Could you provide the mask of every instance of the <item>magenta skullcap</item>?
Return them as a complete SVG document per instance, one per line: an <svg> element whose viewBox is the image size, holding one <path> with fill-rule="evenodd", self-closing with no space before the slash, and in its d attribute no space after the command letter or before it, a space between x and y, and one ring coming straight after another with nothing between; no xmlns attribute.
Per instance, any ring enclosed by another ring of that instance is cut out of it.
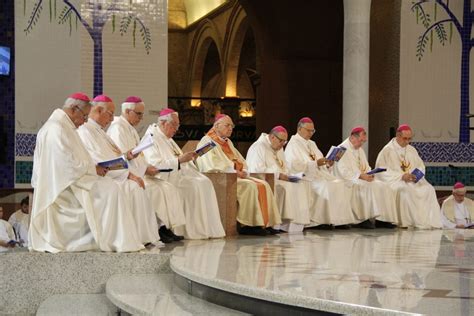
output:
<svg viewBox="0 0 474 316"><path fill-rule="evenodd" d="M403 124L401 125L397 128L397 132L401 132L403 131L410 130L410 131L412 130L410 126L407 124Z"/></svg>
<svg viewBox="0 0 474 316"><path fill-rule="evenodd" d="M96 96L93 100L93 102L113 102L112 99L105 95L100 95Z"/></svg>
<svg viewBox="0 0 474 316"><path fill-rule="evenodd" d="M141 98L137 96L129 96L129 98L128 96L124 102L125 103L139 103L143 102Z"/></svg>
<svg viewBox="0 0 474 316"><path fill-rule="evenodd" d="M286 128L282 127L284 126L279 125L274 127L273 127L271 131L271 132L282 133L286 133L287 135L287 131Z"/></svg>
<svg viewBox="0 0 474 316"><path fill-rule="evenodd" d="M308 117L304 117L300 119L299 122L300 123L313 123L312 119Z"/></svg>
<svg viewBox="0 0 474 316"><path fill-rule="evenodd" d="M361 132L365 132L365 128L361 126L356 126L358 127L354 127L351 131L351 134L356 134Z"/></svg>
<svg viewBox="0 0 474 316"><path fill-rule="evenodd" d="M216 122L226 117L228 117L228 115L224 114L219 114L215 116L215 121L213 122Z"/></svg>
<svg viewBox="0 0 474 316"><path fill-rule="evenodd" d="M176 113L176 111L170 108L166 108L162 109L159 113L159 115L160 117L165 116L172 113Z"/></svg>
<svg viewBox="0 0 474 316"><path fill-rule="evenodd" d="M86 102L90 102L90 98L85 94L81 92L77 92L72 94L68 97L70 98L83 101Z"/></svg>

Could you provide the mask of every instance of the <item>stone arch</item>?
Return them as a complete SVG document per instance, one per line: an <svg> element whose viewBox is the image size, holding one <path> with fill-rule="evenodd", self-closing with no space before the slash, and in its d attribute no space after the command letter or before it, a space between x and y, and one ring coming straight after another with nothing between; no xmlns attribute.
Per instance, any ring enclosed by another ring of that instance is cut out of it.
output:
<svg viewBox="0 0 474 316"><path fill-rule="evenodd" d="M192 97L201 97L202 78L203 76L204 66L209 49L212 43L216 45L219 56L220 69L223 70L222 63L222 42L216 27L212 21L205 19L198 26L192 41L190 52L190 60L188 69L190 69L189 90Z"/></svg>
<svg viewBox="0 0 474 316"><path fill-rule="evenodd" d="M245 10L240 6L235 6L231 13L227 27L226 33L226 37L224 41L225 49L224 63L225 83L226 88L225 95L228 96L236 96L237 92L238 74L241 50L245 39L246 34L250 27Z"/></svg>

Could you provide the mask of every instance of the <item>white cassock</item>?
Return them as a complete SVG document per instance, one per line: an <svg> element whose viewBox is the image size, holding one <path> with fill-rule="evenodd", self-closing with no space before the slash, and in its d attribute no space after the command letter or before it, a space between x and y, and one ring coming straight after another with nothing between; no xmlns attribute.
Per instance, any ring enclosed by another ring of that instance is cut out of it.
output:
<svg viewBox="0 0 474 316"><path fill-rule="evenodd" d="M125 194L124 198L129 204L129 210L134 218L135 226L140 241L144 244L153 243L159 240L158 229L155 212L153 211L146 193L136 182L128 179L130 171L126 168L121 170L111 170L107 172L106 176L115 180L122 188ZM86 148L96 164L100 162L113 159L122 155L122 153L111 138L106 133L97 122L90 118L87 122L78 128L78 133Z"/></svg>
<svg viewBox="0 0 474 316"><path fill-rule="evenodd" d="M399 145L394 137L381 151L377 158L376 167L387 168L387 171L376 175L377 178L387 183L394 192L396 200L396 205L398 209L400 218L398 225L402 227L412 227L428 229L431 228L441 228L441 219L440 208L437 200L435 191L425 178L421 179L418 183L408 183L402 180L402 176L406 173L410 173L416 168L425 173L425 167L415 148L409 144L404 148Z"/></svg>
<svg viewBox="0 0 474 316"><path fill-rule="evenodd" d="M276 151L272 149L268 134L262 133L258 140L252 144L247 153L246 161L248 166L249 172L254 173L275 173L275 196L282 220L305 225L310 223L310 217L309 213L311 198L311 187L309 182L305 181L301 181L297 183L279 180L280 173L288 175L289 173L286 163L283 149Z"/></svg>
<svg viewBox="0 0 474 316"><path fill-rule="evenodd" d="M321 166L317 166L317 160L324 157L314 141L305 139L298 134L294 134L290 139L285 150L285 156L291 173L297 173L304 172L306 180L310 181L313 193L310 217L312 223L318 225L324 224L343 225L359 222L353 216L350 203L351 194L350 189L346 187L344 181L336 178L331 172L333 167Z"/></svg>
<svg viewBox="0 0 474 316"><path fill-rule="evenodd" d="M396 207L394 194L387 184L379 180L374 179L374 181L370 182L358 178L361 174L366 173L371 170L363 148L355 149L348 137L344 142L338 145L346 148L346 152L339 161L335 163L334 170L337 177L344 180L347 186L351 188L352 192L351 199L351 206L355 217L358 221L362 221L373 218L386 222L395 223L399 223L399 218Z"/></svg>
<svg viewBox="0 0 474 316"><path fill-rule="evenodd" d="M474 201L466 197L465 197L463 202L459 203L456 201L453 195L451 195L444 201L441 208L442 216L443 227L445 228L452 229L456 228L456 225L464 225L465 227L473 224L472 221L474 218Z"/></svg>
<svg viewBox="0 0 474 316"><path fill-rule="evenodd" d="M15 233L11 224L8 222L2 219L0 219L0 240L6 243L7 243L12 240L17 240L15 237ZM8 250L9 248L1 246L0 247L0 252L3 252Z"/></svg>
<svg viewBox="0 0 474 316"><path fill-rule="evenodd" d="M269 184L265 181L251 177L245 179L237 178L237 196L238 206L237 221L242 224L248 226L254 226L269 227L281 224L281 219L275 197ZM203 172L215 171L224 172L235 172L235 166L234 161L230 160L222 149L221 145L216 142L216 147L197 159L198 168ZM237 160L243 164L243 170L247 171L246 161L233 145L231 140L227 139L226 141ZM206 135L201 140L197 146L198 148L203 146L212 140L210 136ZM262 209L261 205L266 205L266 210ZM263 191L265 196L261 196Z"/></svg>
<svg viewBox="0 0 474 316"><path fill-rule="evenodd" d="M46 251L55 253L63 251L85 251L99 248L104 251L115 251L122 252L139 250L144 248L138 238L135 228L130 226L133 221L121 188L114 180L106 177L99 177L96 173L95 165L77 133L75 125L63 110L56 109L38 133L34 157L33 174L31 182L34 189L34 193L29 234L29 250Z"/></svg>
<svg viewBox="0 0 474 316"><path fill-rule="evenodd" d="M25 213L20 209L11 215L8 221L12 226L13 227L18 241L23 241L23 245L27 245L28 243L28 233L30 221L30 215Z"/></svg>
<svg viewBox="0 0 474 316"><path fill-rule="evenodd" d="M162 179L165 179L173 184L178 190L180 198L183 202L186 224L183 233L186 239L196 239L219 238L225 236L225 233L220 218L216 195L213 185L209 178L199 172L193 162L189 162L181 164L178 163L178 157L183 154L181 150L172 138L166 137L157 124L151 124L144 135L153 134L154 145L144 151L145 157L148 163L160 169L173 169L168 173L161 173L156 176Z"/></svg>
<svg viewBox="0 0 474 316"><path fill-rule="evenodd" d="M158 178L145 175L145 171L149 165L145 158L144 154L141 154L130 162L129 167L132 173L143 178L146 186L146 192L152 207L161 223L169 229L175 229L186 224L182 201L175 186L169 182ZM140 143L140 138L135 128L122 116L116 118L107 131L107 133L122 152L126 152L136 147Z"/></svg>

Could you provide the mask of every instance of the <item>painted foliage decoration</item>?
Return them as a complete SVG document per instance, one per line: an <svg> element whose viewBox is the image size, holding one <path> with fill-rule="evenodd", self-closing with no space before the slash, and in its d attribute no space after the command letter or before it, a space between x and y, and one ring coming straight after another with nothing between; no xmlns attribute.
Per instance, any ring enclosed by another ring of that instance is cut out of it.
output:
<svg viewBox="0 0 474 316"><path fill-rule="evenodd" d="M94 95L100 95L103 91L103 32L105 25L110 21L113 34L119 27L119 32L123 36L127 33L131 33L133 46L136 47L136 38L138 34L141 38L146 54L150 53L152 40L150 30L145 24L143 18L140 14L145 13L153 17L160 9L156 1L151 0L147 1L139 0L86 0L77 2L82 3L81 7L69 0L36 0L31 8L27 8L30 1L23 0L23 12L25 16L27 11L31 10L24 32L28 34L33 30L43 11L46 6L48 13L50 22L57 21L58 24L68 26L71 35L73 29L77 30L79 24L83 26L93 41L93 59L94 63L93 92Z"/></svg>
<svg viewBox="0 0 474 316"><path fill-rule="evenodd" d="M463 10L462 17L457 17L450 8L450 0L421 0L419 1L414 1L411 10L415 14L417 23L421 23L425 29L418 39L416 55L421 62L428 45L431 52L433 48L433 42L435 38L443 45L450 44L454 33L460 36L462 48L461 51L461 69L460 92L460 115L459 138L459 143L470 143L470 124L468 115L470 110L470 52L474 44L474 40L471 36L474 16L474 11L471 11L471 0L457 0L463 2ZM445 13L446 18L439 19L440 11Z"/></svg>

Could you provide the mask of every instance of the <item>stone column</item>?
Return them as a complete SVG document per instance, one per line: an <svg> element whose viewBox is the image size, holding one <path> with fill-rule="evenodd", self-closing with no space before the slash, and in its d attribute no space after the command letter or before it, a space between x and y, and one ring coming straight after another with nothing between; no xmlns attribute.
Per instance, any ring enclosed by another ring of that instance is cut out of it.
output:
<svg viewBox="0 0 474 316"><path fill-rule="evenodd" d="M363 125L368 131L369 117L369 62L370 40L370 14L371 0L344 0L344 23L343 78L343 140L347 137L354 126ZM364 146L367 151L368 144Z"/></svg>

